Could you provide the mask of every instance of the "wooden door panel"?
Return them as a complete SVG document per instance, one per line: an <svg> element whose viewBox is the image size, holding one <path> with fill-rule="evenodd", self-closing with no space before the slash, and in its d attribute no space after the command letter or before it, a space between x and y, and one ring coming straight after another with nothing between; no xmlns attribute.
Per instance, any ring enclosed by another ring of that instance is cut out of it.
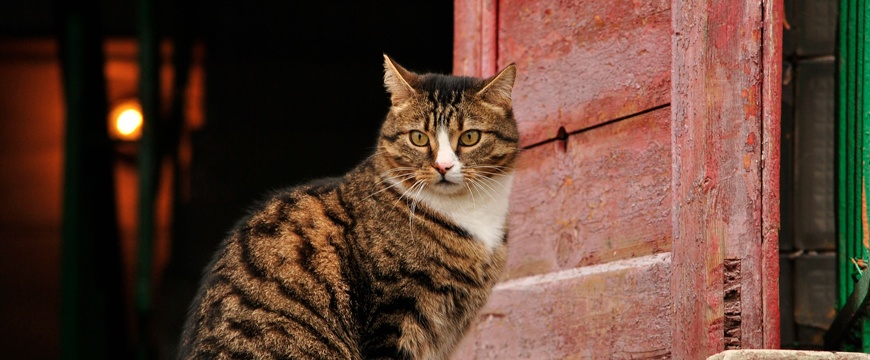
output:
<svg viewBox="0 0 870 360"><path fill-rule="evenodd" d="M528 149L521 154L511 200L509 259L503 279L532 275L668 251L671 247L671 144L670 109L666 107L646 114L570 136L565 142L558 141Z"/></svg>
<svg viewBox="0 0 870 360"><path fill-rule="evenodd" d="M454 72L465 75L490 76L501 66L514 61L519 70L513 96L524 147L511 200L509 269L455 358L603 358L668 357L699 360L727 347L778 347L778 338L779 112L782 1L701 0L607 1L456 0Z"/></svg>
<svg viewBox="0 0 870 360"><path fill-rule="evenodd" d="M563 127L569 133L666 104L670 101L670 63L671 23L670 0L642 1L623 0L574 2L505 0L498 3L498 62L500 66L515 61L519 70L514 95L515 114L523 135L522 146L533 144L556 137L559 128Z"/></svg>
<svg viewBox="0 0 870 360"><path fill-rule="evenodd" d="M497 285L491 298L477 322L454 355L453 359L562 359L569 358L604 359L669 358L671 344L670 325L670 252L647 256L508 281Z"/></svg>

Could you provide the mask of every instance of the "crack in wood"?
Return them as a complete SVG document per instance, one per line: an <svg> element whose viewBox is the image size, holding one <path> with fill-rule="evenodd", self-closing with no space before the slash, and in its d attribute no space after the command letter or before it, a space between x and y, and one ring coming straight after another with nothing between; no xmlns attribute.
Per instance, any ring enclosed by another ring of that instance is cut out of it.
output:
<svg viewBox="0 0 870 360"><path fill-rule="evenodd" d="M557 133L556 140L560 142L560 147L562 151L563 152L567 152L567 150L568 140L567 142L568 135L564 127L560 127Z"/></svg>
<svg viewBox="0 0 870 360"><path fill-rule="evenodd" d="M741 259L724 259L723 287L724 293L724 346L725 350L741 348L741 290L740 286L741 282Z"/></svg>
<svg viewBox="0 0 870 360"><path fill-rule="evenodd" d="M670 107L671 103L665 103L637 112L599 123L569 132L562 125L557 132L557 136L553 138L522 146L522 149L527 150L556 141L566 140L569 136L606 126L625 120L640 116Z"/></svg>

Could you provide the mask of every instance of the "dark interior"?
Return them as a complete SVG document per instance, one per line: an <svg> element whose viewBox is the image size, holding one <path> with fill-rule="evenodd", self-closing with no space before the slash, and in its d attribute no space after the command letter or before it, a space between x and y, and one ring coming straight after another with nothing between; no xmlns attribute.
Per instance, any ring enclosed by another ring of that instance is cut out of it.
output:
<svg viewBox="0 0 870 360"><path fill-rule="evenodd" d="M218 243L249 206L273 190L312 179L343 174L372 152L380 123L390 103L383 86L383 52L411 70L450 73L452 66L453 2L365 1L348 2L263 0L249 2L153 1L156 11L154 24L160 39L172 39L173 34L188 34L203 45L205 78L205 126L192 134L192 159L190 165L190 196L175 213L170 262L156 288L154 327L149 357L172 358L183 319L202 271ZM6 250L0 257L0 277L5 299L0 302L0 345L6 358L52 359L61 356L59 315L60 297L60 226L56 216L27 228L16 215L22 203L0 200L0 234ZM60 0L0 1L0 41L36 42L58 38L58 4L66 4ZM50 130L53 139L63 139L63 124L47 122L51 129L19 126L21 115L1 108L0 158L10 164L28 163L25 155L35 150L33 142L10 140L39 138L38 132ZM137 1L105 0L86 2L98 13L103 38L137 38ZM0 50L0 70L15 73L10 64L31 61ZM3 185L31 181L18 176L5 164ZM47 185L53 189L62 184L56 171ZM37 60L58 66L56 56ZM19 90L0 86L4 97ZM54 214L62 205L49 199ZM39 87L61 87L60 83L45 83ZM37 226L46 229L34 238ZM52 150L63 146L54 140Z"/></svg>

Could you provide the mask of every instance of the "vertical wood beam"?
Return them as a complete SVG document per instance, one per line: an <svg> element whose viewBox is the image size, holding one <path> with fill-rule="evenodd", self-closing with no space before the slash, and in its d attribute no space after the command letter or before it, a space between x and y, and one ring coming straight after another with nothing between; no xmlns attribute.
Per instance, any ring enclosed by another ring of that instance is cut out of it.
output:
<svg viewBox="0 0 870 360"><path fill-rule="evenodd" d="M780 349L780 335L779 254L780 212L780 191L782 80L782 57L784 5L782 0L770 0L763 2L763 21L762 50L763 54L762 127L762 263L763 348Z"/></svg>
<svg viewBox="0 0 870 360"><path fill-rule="evenodd" d="M764 10L776 6L758 0L694 1L674 0L672 4L673 24L672 96L673 198L674 246L672 289L673 295L673 358L701 359L725 349L725 333L738 339L731 345L743 348L760 348L779 340L765 339L765 330L777 321L765 319L779 313L772 302L778 298L769 291L776 291L775 273L764 272L776 270L776 232L778 228L778 182L769 180L778 174L778 141L770 138L778 135L779 122L778 111L770 108L763 112L765 103L778 107L779 81L771 78L778 73L778 67L765 68L765 59L772 65L778 55L776 34L765 35ZM730 315L727 327L724 312L723 264L726 259L739 262L740 274L738 292L739 316ZM773 42L767 59L763 53L765 38ZM765 159L764 150L776 154ZM768 30L776 22L775 18L768 24ZM771 213L765 215L765 203ZM765 230L770 240L765 243Z"/></svg>
<svg viewBox="0 0 870 360"><path fill-rule="evenodd" d="M454 65L453 74L459 75L483 77L493 75L497 71L498 37L498 0L454 0Z"/></svg>

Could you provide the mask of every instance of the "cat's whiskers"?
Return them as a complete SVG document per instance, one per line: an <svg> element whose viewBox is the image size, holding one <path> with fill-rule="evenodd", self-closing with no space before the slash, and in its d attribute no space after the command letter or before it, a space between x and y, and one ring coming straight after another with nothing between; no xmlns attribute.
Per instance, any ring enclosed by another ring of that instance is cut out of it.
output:
<svg viewBox="0 0 870 360"><path fill-rule="evenodd" d="M419 187L425 186L425 180L418 180L410 187L405 190L398 199L394 202L393 206L395 207L398 203L400 201L405 197L406 203L409 207L410 206L410 202L412 199L411 197L406 195L412 194L416 187L421 186Z"/></svg>
<svg viewBox="0 0 870 360"><path fill-rule="evenodd" d="M391 177L389 178L408 175L413 175L415 168L407 167L398 167L394 168L381 172L380 175L382 176Z"/></svg>
<svg viewBox="0 0 870 360"><path fill-rule="evenodd" d="M387 149L383 147L378 147L376 151L365 159L364 158L363 162L366 162L372 159L377 156L382 154L387 153Z"/></svg>
<svg viewBox="0 0 870 360"><path fill-rule="evenodd" d="M409 167L395 167L382 172L379 174L382 179L385 179L392 183L391 185L374 193L369 196L370 197L396 186L414 177L416 175L412 172L416 169L415 168ZM394 175L391 173L398 173Z"/></svg>
<svg viewBox="0 0 870 360"><path fill-rule="evenodd" d="M474 195L469 185L468 181L463 182L463 184L467 189L470 196L471 196L472 202L473 207L477 207Z"/></svg>
<svg viewBox="0 0 870 360"><path fill-rule="evenodd" d="M474 171L480 174L488 175L493 177L497 176L501 176L508 175L507 173L498 173L482 170L476 170Z"/></svg>
<svg viewBox="0 0 870 360"><path fill-rule="evenodd" d="M484 177L480 177L481 180L486 182L490 184L490 185L495 184L499 186L503 189L507 190L505 184L490 177L482 176ZM499 174L493 174L482 172L480 173L489 174L493 176L499 176Z"/></svg>
<svg viewBox="0 0 870 360"><path fill-rule="evenodd" d="M486 176L479 176L481 181L485 181L491 185L491 184L495 183L504 190L507 190L507 188L503 182L495 180L494 177L504 176L510 174L503 166L485 165L475 165L467 167L474 171L475 175L484 175ZM488 169L496 171L496 172L491 171L482 169Z"/></svg>
<svg viewBox="0 0 870 360"><path fill-rule="evenodd" d="M473 189L477 191L478 193L478 197L481 198L482 201L485 200L483 191L480 190L482 189L473 182L471 184Z"/></svg>
<svg viewBox="0 0 870 360"><path fill-rule="evenodd" d="M387 177L387 179L393 182L388 186L373 193L366 198L369 199L378 194L392 188L401 185L405 181L410 180L416 176L413 174L406 174L402 175L398 175L394 177L390 176L382 175Z"/></svg>
<svg viewBox="0 0 870 360"><path fill-rule="evenodd" d="M484 193L482 192L480 187L478 186L473 182L472 183L472 187L478 192L478 196L482 199L482 202L484 199Z"/></svg>
<svg viewBox="0 0 870 360"><path fill-rule="evenodd" d="M421 181L421 185L417 191L417 193L412 197L414 198L412 204L410 205L409 222L409 230L411 230L412 240L414 240L413 235L414 234L413 229L413 220L415 216L415 213L417 205L421 200L421 195L422 191L425 187L426 183L425 181Z"/></svg>
<svg viewBox="0 0 870 360"><path fill-rule="evenodd" d="M476 180L475 181L476 176L475 172L471 171L471 168L462 168L463 177L466 181L463 182L469 190L469 193L472 198L472 202L476 208L476 204L474 195L473 193L476 189L479 197L483 200L483 195L479 187L475 184Z"/></svg>
<svg viewBox="0 0 870 360"><path fill-rule="evenodd" d="M489 165L474 165L468 167L477 171L485 171L483 170L478 170L481 169L485 169L498 172L498 173L503 175L507 175L508 173L505 168L506 167L501 166Z"/></svg>
<svg viewBox="0 0 870 360"><path fill-rule="evenodd" d="M474 186L479 189L479 193L481 190L484 192L494 201L496 200L495 196L492 191L496 191L493 189L488 185L484 183L481 179L481 177L475 177L470 179L469 179L473 186Z"/></svg>

